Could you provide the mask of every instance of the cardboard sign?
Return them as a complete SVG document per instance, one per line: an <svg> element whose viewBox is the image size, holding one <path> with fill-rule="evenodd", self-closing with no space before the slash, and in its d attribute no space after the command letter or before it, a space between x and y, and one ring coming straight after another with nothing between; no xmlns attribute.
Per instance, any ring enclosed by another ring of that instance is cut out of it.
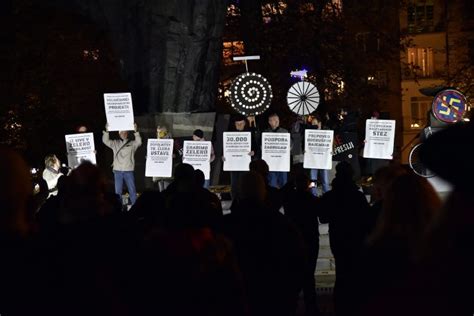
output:
<svg viewBox="0 0 474 316"><path fill-rule="evenodd" d="M364 158L385 159L393 159L394 144L395 136L395 120L374 120L370 119L366 121L366 134L364 150L363 154Z"/></svg>
<svg viewBox="0 0 474 316"><path fill-rule="evenodd" d="M71 168L75 168L83 162L85 161L89 161L94 164L96 164L96 160L94 138L93 133L81 133L75 134L65 135L66 146L67 150L68 166Z"/></svg>
<svg viewBox="0 0 474 316"><path fill-rule="evenodd" d="M196 169L203 171L206 180L210 180L210 159L211 155L212 145L210 141L184 141L183 152L183 162L192 165Z"/></svg>
<svg viewBox="0 0 474 316"><path fill-rule="evenodd" d="M249 164L251 160L251 156L249 154L251 151L251 132L223 132L223 155L225 159L223 169L225 171L249 171Z"/></svg>
<svg viewBox="0 0 474 316"><path fill-rule="evenodd" d="M286 172L290 171L290 133L262 133L262 159L266 161L269 167L270 171Z"/></svg>
<svg viewBox="0 0 474 316"><path fill-rule="evenodd" d="M125 131L134 130L134 120L133 107L131 93L111 93L109 94L104 94L104 99L105 109L108 126L108 131Z"/></svg>
<svg viewBox="0 0 474 316"><path fill-rule="evenodd" d="M305 145L304 160L303 167L307 169L324 169L328 170L332 169L332 160L333 140L334 132L331 130L318 130L306 129L305 132Z"/></svg>
<svg viewBox="0 0 474 316"><path fill-rule="evenodd" d="M146 177L172 177L173 155L173 146L174 142L173 139L148 139L147 148L147 154L145 174Z"/></svg>

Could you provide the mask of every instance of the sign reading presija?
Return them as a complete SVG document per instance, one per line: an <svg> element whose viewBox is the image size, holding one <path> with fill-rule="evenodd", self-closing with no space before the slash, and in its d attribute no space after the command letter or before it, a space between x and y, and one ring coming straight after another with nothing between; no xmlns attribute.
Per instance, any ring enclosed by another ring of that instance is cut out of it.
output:
<svg viewBox="0 0 474 316"><path fill-rule="evenodd" d="M108 126L108 131L123 131L134 130L134 117L132 100L131 93L105 93L104 96L105 109Z"/></svg>
<svg viewBox="0 0 474 316"><path fill-rule="evenodd" d="M210 179L210 159L211 155L212 145L210 141L184 141L183 152L183 162L192 165L196 169L200 170L204 173L206 181Z"/></svg>
<svg viewBox="0 0 474 316"><path fill-rule="evenodd" d="M394 144L395 134L395 120L372 120L370 119L366 121L366 134L364 152L363 154L364 158L385 159L393 159Z"/></svg>
<svg viewBox="0 0 474 316"><path fill-rule="evenodd" d="M262 133L262 158L268 165L270 171L285 172L290 172L290 133Z"/></svg>

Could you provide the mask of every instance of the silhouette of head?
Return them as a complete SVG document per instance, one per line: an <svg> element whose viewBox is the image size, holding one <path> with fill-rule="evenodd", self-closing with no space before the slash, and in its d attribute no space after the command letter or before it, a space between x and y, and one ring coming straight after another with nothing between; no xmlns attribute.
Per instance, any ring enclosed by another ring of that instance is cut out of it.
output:
<svg viewBox="0 0 474 316"><path fill-rule="evenodd" d="M264 201L266 197L266 187L265 182L262 176L258 173L254 171L251 171L246 173L242 176L240 185L241 199L249 199L256 200L260 202Z"/></svg>
<svg viewBox="0 0 474 316"><path fill-rule="evenodd" d="M259 174L265 179L267 179L269 172L269 167L267 163L263 160L262 159L258 159L250 162L249 167L250 171L253 171Z"/></svg>
<svg viewBox="0 0 474 316"><path fill-rule="evenodd" d="M194 172L194 177L196 185L200 188L202 188L204 185L205 181L205 177L204 173L200 170L199 169L195 169Z"/></svg>
<svg viewBox="0 0 474 316"><path fill-rule="evenodd" d="M194 131L192 136L194 141L199 141L203 139L204 137L204 133L201 129L197 129Z"/></svg>
<svg viewBox="0 0 474 316"><path fill-rule="evenodd" d="M383 210L373 237L375 239L380 239L386 237L395 237L401 240L411 241L415 242L420 241L428 226L441 207L441 202L436 192L426 178L420 177L412 173L407 173L395 178L386 191L383 206Z"/></svg>

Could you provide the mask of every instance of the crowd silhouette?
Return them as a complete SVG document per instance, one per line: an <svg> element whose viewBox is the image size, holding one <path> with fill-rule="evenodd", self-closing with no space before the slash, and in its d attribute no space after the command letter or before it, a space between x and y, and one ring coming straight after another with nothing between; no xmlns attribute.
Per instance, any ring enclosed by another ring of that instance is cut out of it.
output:
<svg viewBox="0 0 474 316"><path fill-rule="evenodd" d="M122 212L121 201L100 169L86 162L58 180L57 194L48 198L47 186L40 181L39 191L33 194L33 185L27 164L17 152L3 147L0 151L0 286L0 314L5 315L258 315L295 315L299 296L302 291L307 315L320 315L314 277L319 247L319 223L328 223L331 250L336 262L335 315L473 315L473 292L474 200L468 180L472 180L472 166L465 163L465 176L449 178L455 189L443 204L428 181L398 166L392 165L378 170L374 176L372 206L353 180L353 171L350 164L342 162L337 165L331 190L319 198L311 194L310 178L298 168L289 175L288 183L278 190L268 184L268 167L263 160L252 161L249 171L240 176L238 198L233 201L230 214L224 216L219 198L205 187L203 173L186 164L177 165L172 183L162 192L144 191L129 212ZM444 167L440 160L431 156L444 137L441 133L427 142L426 163L437 172ZM472 140L472 125L467 125L461 132ZM445 151L445 159L452 153ZM457 133L448 128L447 133Z"/></svg>

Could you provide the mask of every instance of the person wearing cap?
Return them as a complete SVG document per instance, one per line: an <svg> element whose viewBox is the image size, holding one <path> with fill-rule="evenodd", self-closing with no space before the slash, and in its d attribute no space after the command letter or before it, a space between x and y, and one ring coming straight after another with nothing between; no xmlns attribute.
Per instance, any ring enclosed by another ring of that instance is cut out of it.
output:
<svg viewBox="0 0 474 316"><path fill-rule="evenodd" d="M137 195L135 185L134 173L135 163L135 158L134 158L136 150L141 146L142 140L138 130L137 124L134 124L134 139L129 139L129 135L128 131L119 131L120 139L112 140L110 139L108 129L108 123L103 133L102 140L105 145L113 150L114 157L112 166L113 168L115 187L115 193L122 197L123 181L126 184L132 205L136 203Z"/></svg>
<svg viewBox="0 0 474 316"><path fill-rule="evenodd" d="M257 144L255 138L255 126L251 126L252 122L254 122L254 117L248 117L248 118L243 115L239 115L234 118L233 126L230 129L230 131L235 132L251 132L251 150L248 154L252 159L258 155L256 155L257 149ZM245 172L241 171L230 171L231 181L231 188L232 198L235 199L238 197L239 184L241 180L241 178ZM222 159L225 161L225 157L223 155Z"/></svg>
<svg viewBox="0 0 474 316"><path fill-rule="evenodd" d="M270 186L277 188L281 188L286 184L288 175L287 176L287 172L282 172L270 171L268 177L269 175L269 182ZM272 113L268 118L268 123L270 127L265 130L265 132L276 133L288 133L288 130L284 129L285 128L280 127L280 123L278 114L274 113Z"/></svg>
<svg viewBox="0 0 474 316"><path fill-rule="evenodd" d="M193 141L206 141L206 139L204 137L204 132L200 129L196 129L193 133L192 137ZM211 152L210 159L209 163L212 163L215 159L215 154L213 145L211 143ZM207 179L204 184L204 188L209 188L210 182L210 181L211 180Z"/></svg>

